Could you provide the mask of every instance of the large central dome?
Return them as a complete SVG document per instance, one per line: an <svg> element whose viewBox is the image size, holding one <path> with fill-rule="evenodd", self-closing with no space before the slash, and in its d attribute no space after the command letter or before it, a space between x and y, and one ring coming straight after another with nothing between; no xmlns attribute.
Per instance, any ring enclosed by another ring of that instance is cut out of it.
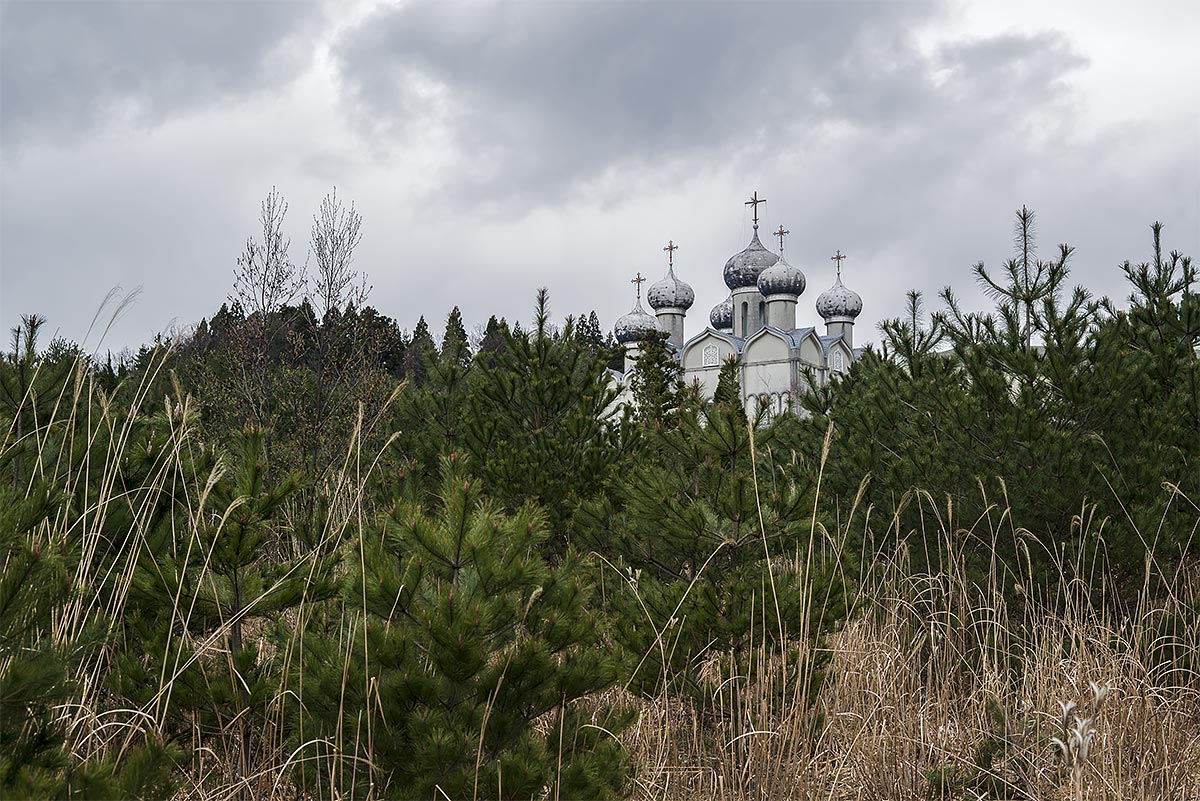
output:
<svg viewBox="0 0 1200 801"><path fill-rule="evenodd" d="M778 261L780 257L765 248L758 239L757 226L755 224L752 239L746 248L729 259L724 268L724 281L731 290L756 286L759 275Z"/></svg>

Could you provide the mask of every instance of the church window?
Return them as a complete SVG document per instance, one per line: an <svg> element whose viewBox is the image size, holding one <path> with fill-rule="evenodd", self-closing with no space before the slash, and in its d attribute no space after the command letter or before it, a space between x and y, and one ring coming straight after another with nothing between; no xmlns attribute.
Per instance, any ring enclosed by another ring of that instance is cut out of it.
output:
<svg viewBox="0 0 1200 801"><path fill-rule="evenodd" d="M717 346L713 345L708 345L703 348L702 353L702 367L715 367L719 365L719 352Z"/></svg>
<svg viewBox="0 0 1200 801"><path fill-rule="evenodd" d="M766 309L765 302L760 301L758 306L759 310L759 321L760 325L765 326L767 322L766 315Z"/></svg>
<svg viewBox="0 0 1200 801"><path fill-rule="evenodd" d="M746 337L748 334L748 302L743 301L741 305L741 336Z"/></svg>
<svg viewBox="0 0 1200 801"><path fill-rule="evenodd" d="M834 352L833 365L835 370L842 371L844 366L842 351L838 350Z"/></svg>

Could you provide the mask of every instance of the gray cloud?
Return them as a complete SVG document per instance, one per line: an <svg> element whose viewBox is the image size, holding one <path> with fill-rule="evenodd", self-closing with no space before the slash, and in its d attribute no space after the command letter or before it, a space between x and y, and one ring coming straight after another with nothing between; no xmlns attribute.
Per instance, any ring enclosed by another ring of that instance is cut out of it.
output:
<svg viewBox="0 0 1200 801"><path fill-rule="evenodd" d="M71 142L86 134L92 127L112 119L128 118L150 126L186 109L291 79L310 52L297 53L285 47L289 37L307 30L319 17L319 6L298 2L150 2L118 3L92 0L88 2L5 2L0 5L0 93L3 104L0 131L6 150L29 140Z"/></svg>
<svg viewBox="0 0 1200 801"><path fill-rule="evenodd" d="M902 117L920 113L929 102L926 66L908 35L909 28L938 14L938 5L917 3L675 4L501 4L497 5L413 4L379 11L344 36L335 50L358 115L384 138L441 112L465 155L459 190L475 197L557 197L612 168L659 171L719 150L728 161L787 145L798 130L834 119L886 127Z"/></svg>

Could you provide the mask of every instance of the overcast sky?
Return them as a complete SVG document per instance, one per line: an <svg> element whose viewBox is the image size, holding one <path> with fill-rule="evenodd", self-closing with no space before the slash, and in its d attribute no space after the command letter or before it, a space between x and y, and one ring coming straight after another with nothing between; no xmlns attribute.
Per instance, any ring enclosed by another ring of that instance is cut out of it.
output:
<svg viewBox="0 0 1200 801"><path fill-rule="evenodd" d="M725 297L722 264L750 238L749 194L764 196L763 229L788 228L787 257L808 274L797 322L816 324L815 297L833 282L833 251L846 252L845 281L865 299L857 341L877 340L876 322L900 313L906 289L935 293L949 283L975 308L982 304L969 270L976 261L997 265L1011 254L1013 211L1024 204L1036 210L1043 254L1065 241L1076 246L1073 277L1099 294L1125 296L1117 265L1149 257L1149 223L1163 221L1167 246L1200 257L1200 7L1192 0L1172 2L1006 2L586 3L2 2L0 6L0 320L6 330L29 311L46 315L51 329L81 341L110 289L142 290L101 343L95 331L87 346L118 350L209 317L230 293L236 257L255 228L260 201L274 185L288 201L293 260L305 261L312 215L332 186L363 215L363 237L356 262L374 288L369 302L410 330L422 313L438 333L451 306L460 305L469 328L494 314L527 320L537 286L549 286L556 315L596 310L606 328L633 304L633 274L662 277L667 239L677 242L676 272L697 290L687 335L703 330L710 308Z"/></svg>

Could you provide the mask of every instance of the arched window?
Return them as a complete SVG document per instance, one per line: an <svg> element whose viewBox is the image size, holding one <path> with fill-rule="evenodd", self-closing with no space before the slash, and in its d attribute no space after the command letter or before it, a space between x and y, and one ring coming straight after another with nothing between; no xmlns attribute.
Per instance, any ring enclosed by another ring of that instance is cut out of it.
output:
<svg viewBox="0 0 1200 801"><path fill-rule="evenodd" d="M766 305L764 301L759 301L759 323L761 326L765 326L767 322L766 313Z"/></svg>
<svg viewBox="0 0 1200 801"><path fill-rule="evenodd" d="M742 337L746 337L748 334L748 302L743 301L741 307L741 324L740 333Z"/></svg>
<svg viewBox="0 0 1200 801"><path fill-rule="evenodd" d="M719 351L716 345L709 345L704 347L702 351L702 367L714 367L719 366Z"/></svg>
<svg viewBox="0 0 1200 801"><path fill-rule="evenodd" d="M842 371L844 366L843 355L840 350L834 350L833 366L836 371Z"/></svg>

